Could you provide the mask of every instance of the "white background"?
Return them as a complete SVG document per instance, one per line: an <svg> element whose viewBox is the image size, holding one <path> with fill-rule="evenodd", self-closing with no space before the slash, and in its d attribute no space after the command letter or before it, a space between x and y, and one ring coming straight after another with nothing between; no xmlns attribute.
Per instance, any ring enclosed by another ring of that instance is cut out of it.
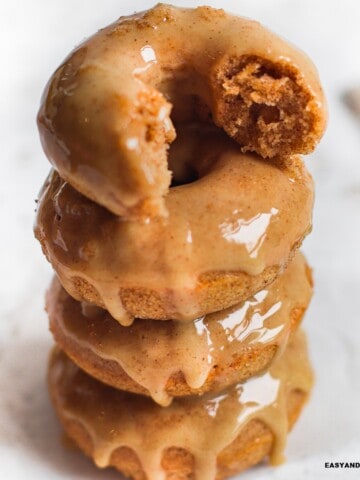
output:
<svg viewBox="0 0 360 480"><path fill-rule="evenodd" d="M121 15L153 6L150 1L92 0L32 0L0 0L0 151L1 155L0 190L1 247L0 256L0 479L117 479L119 475L111 471L99 472L79 453L63 450L60 439L60 429L48 401L45 383L46 360L51 341L43 308L43 295L51 275L51 270L33 237L32 230L36 195L50 167L40 148L35 122L41 92L49 76L69 51L84 38ZM288 462L278 469L260 467L241 476L243 480L351 479L360 477L360 470L330 470L324 468L324 461L360 461L360 253L360 120L356 120L342 103L341 96L347 89L360 84L360 2L347 0L293 0L214 1L207 3L259 20L305 50L318 66L329 101L330 121L327 133L316 152L306 161L316 180L317 192L313 233L305 242L304 249L315 271L316 293L305 322L310 338L311 352L316 371L317 381L312 400L290 438L287 454ZM184 1L173 4L193 7L203 2Z"/></svg>

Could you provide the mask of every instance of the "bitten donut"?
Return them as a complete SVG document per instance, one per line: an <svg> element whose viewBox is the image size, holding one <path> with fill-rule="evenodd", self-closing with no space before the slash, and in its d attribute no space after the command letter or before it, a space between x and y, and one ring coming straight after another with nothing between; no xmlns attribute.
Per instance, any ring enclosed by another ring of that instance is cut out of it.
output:
<svg viewBox="0 0 360 480"><path fill-rule="evenodd" d="M167 161L168 148L175 138L178 124L194 121L209 122L222 129L239 143L243 151L253 151L264 157L276 157L311 152L323 133L326 121L324 98L315 67L305 55L256 22L207 7L187 9L160 4L148 11L120 19L82 43L55 72L44 94L38 117L38 123L43 147L47 156L62 178L83 194L119 216L146 216L167 215L165 198L172 180Z"/></svg>
<svg viewBox="0 0 360 480"><path fill-rule="evenodd" d="M195 480L212 480L225 478L253 465L268 456L273 464L281 463L286 439L286 434L297 418L312 386L312 373L307 356L304 336L299 332L283 354L273 365L269 371L242 384L237 384L218 394L177 399L167 408L160 407L146 397L123 392L104 385L86 374L73 364L62 352L54 351L49 366L49 388L56 411L67 433L99 467L114 466L126 476L138 480Z"/></svg>
<svg viewBox="0 0 360 480"><path fill-rule="evenodd" d="M219 132L196 132L193 136L187 132L174 150L174 162L184 166L175 176L189 175L189 170L195 172L197 178L193 182L172 187L165 200L168 215L166 219L158 217L141 222L118 217L80 194L55 172L51 173L40 195L35 233L42 245L44 252L56 271L63 286L73 298L93 303L104 308L123 325L128 325L134 317L140 318L189 320L236 304L257 292L276 277L285 267L311 227L313 196L313 182L299 157L292 157L291 162L274 164L267 162L253 154L242 154L237 144Z"/></svg>
<svg viewBox="0 0 360 480"><path fill-rule="evenodd" d="M104 310L81 304L69 296L55 277L47 294L47 308L51 330L57 343L78 366L97 379L119 389L151 396L158 403L165 406L170 404L172 397L205 393L209 391L220 391L232 384L245 380L267 369L277 353L285 349L289 336L293 335L309 303L312 293L312 283L311 272L302 255L298 253L285 272L269 286L235 307L205 316L191 322L136 320L131 327L123 327Z"/></svg>

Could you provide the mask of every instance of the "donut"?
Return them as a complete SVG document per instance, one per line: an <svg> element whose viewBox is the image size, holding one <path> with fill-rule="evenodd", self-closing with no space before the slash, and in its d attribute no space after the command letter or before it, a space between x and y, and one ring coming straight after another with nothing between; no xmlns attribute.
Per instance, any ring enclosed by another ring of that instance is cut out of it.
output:
<svg viewBox="0 0 360 480"><path fill-rule="evenodd" d="M294 154L311 152L323 134L326 122L325 101L316 70L307 56L256 22L207 7L188 9L159 4L148 11L120 19L97 33L75 49L53 75L44 93L38 117L40 136L45 153L62 178L84 195L118 215L128 217L167 216L166 198L171 184L171 172L168 167L168 147L175 139L179 125L195 121L214 125L236 140L244 152L255 152L264 158L287 157Z"/></svg>
<svg viewBox="0 0 360 480"><path fill-rule="evenodd" d="M239 383L218 394L211 394L200 397L186 397L174 400L168 408L162 408L144 396L127 393L107 386L89 376L81 370L61 351L55 350L50 360L49 373L49 388L53 403L66 432L85 454L91 457L99 468L113 466L126 476L138 480L165 478L169 480L200 479L212 480L225 478L253 465L270 455L271 464L279 464L283 459L282 453L286 442L286 433L296 420L308 396L312 383L312 372L307 356L304 335L299 332L281 357L277 359L269 371L244 383Z"/></svg>
<svg viewBox="0 0 360 480"><path fill-rule="evenodd" d="M237 306L202 317L192 322L136 320L131 327L123 327L104 310L83 305L70 297L55 277L47 294L47 310L54 339L63 351L82 369L95 378L116 388L140 394L150 395L156 402L164 406L169 405L173 397L220 391L232 384L239 382L260 373L270 366L276 354L284 350L289 338L295 331L309 303L312 293L312 283L311 272L303 256L299 252L285 272L269 286Z"/></svg>
<svg viewBox="0 0 360 480"><path fill-rule="evenodd" d="M54 171L49 176L40 194L35 232L45 254L57 273L62 284L71 296L80 301L86 301L104 308L123 325L129 325L134 318L189 320L239 303L263 288L281 273L311 228L313 197L313 182L300 157L293 157L291 162L270 163L253 154L243 154L235 143L222 134L205 132L201 134L196 130L193 142L188 141L191 135L185 134L185 146L190 152L189 156L184 152L183 143L179 143L177 158L182 157L185 171L196 167L190 160L197 157L198 179L190 183L173 186L166 198L167 218L158 217L142 222L116 216L78 192Z"/></svg>

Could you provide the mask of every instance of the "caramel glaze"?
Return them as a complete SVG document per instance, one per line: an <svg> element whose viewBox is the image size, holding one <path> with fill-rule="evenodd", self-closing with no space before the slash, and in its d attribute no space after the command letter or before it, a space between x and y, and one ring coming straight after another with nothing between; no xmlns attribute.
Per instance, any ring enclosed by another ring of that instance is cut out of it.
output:
<svg viewBox="0 0 360 480"><path fill-rule="evenodd" d="M165 200L169 214L168 219L156 218L145 222L127 221L112 214L80 194L53 171L47 179L40 196L35 234L42 244L46 256L56 271L65 289L75 298L79 298L73 283L74 278L84 280L96 290L102 306L123 325L129 325L133 320L124 309L119 293L122 288L138 290L144 289L156 291L166 306L166 319L192 320L202 314L195 292L200 275L209 272L243 272L252 276L260 275L267 267L285 267L291 254L311 228L313 197L312 179L299 158L294 158L290 165L273 165L253 155L243 154L231 143L225 148L221 142L221 150L207 169L207 175L194 182L172 188ZM237 303L247 297L231 302Z"/></svg>
<svg viewBox="0 0 360 480"><path fill-rule="evenodd" d="M287 404L290 393L297 390L308 394L312 384L312 372L307 358L305 336L299 331L282 356L278 358L269 371L244 383L238 383L219 394L177 399L167 408L161 408L145 397L127 393L106 386L90 377L73 364L63 353L55 352L51 360L49 375L50 389L56 409L63 422L74 422L81 425L90 437L92 443L91 452L97 466L105 467L113 464L114 453L122 447L129 447L138 457L147 480L161 480L166 478L161 462L164 451L172 447L182 448L194 457L194 478L204 480L215 480L217 468L217 459L236 439L249 421L256 419L267 425L275 436L270 458L272 465L282 462L288 427Z"/></svg>
<svg viewBox="0 0 360 480"><path fill-rule="evenodd" d="M168 146L176 136L170 113L175 123L196 120L212 121L233 137L244 127L243 138L251 131L268 131L270 140L257 139L257 147L244 144L242 148L258 152L262 157L311 152L323 132L325 123L324 99L315 67L305 55L256 22L207 7L185 9L159 4L151 10L128 17L122 17L113 24L101 30L78 47L57 70L44 93L38 119L42 144L48 158L64 179L83 194L117 214L123 216L134 214L135 210L165 215L168 207L163 201L171 182L171 174L167 167ZM240 118L233 117L237 107L229 106L232 100L242 97L236 92L247 73L251 79L241 106L253 114L255 123L247 129ZM310 138L309 145L299 147L288 145L277 129L283 121L286 133L295 143L304 135ZM286 103L300 94L304 97L300 106ZM279 93L281 113L275 114L275 91ZM294 120L286 127L286 122L290 117ZM273 89L265 85L276 83ZM267 153L268 145L275 147Z"/></svg>
<svg viewBox="0 0 360 480"><path fill-rule="evenodd" d="M269 286L235 307L208 315L191 322L136 320L131 327L121 327L106 311L93 307L85 306L70 297L55 277L47 295L47 311L49 315L51 329L56 340L64 351L84 370L115 387L148 394L158 403L164 406L171 404L172 396L184 395L184 386L176 387L180 372L189 388L185 390L185 394L203 393L207 390L221 390L230 384L256 374L268 366L275 352L281 352L286 345L289 335L297 326L310 300L312 293L311 274L303 256L299 252L285 272ZM87 363L89 350L95 355L108 362L97 369ZM113 361L120 369L119 380L111 378L114 371ZM128 388L128 382L122 383L124 373L136 383ZM263 349L273 345L269 359ZM211 371L214 382L207 382ZM173 376L173 382L168 381Z"/></svg>

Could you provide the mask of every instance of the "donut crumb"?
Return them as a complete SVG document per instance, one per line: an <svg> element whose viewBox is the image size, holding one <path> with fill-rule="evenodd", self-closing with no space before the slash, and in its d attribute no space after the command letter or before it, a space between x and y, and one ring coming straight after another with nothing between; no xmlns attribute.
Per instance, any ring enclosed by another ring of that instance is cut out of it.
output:
<svg viewBox="0 0 360 480"><path fill-rule="evenodd" d="M303 87L303 79L292 66L285 63L274 63L268 60L255 56L244 56L227 59L225 64L216 73L215 88L219 94L219 101L216 114L215 123L223 127L225 131L241 145L243 151L253 151L265 158L281 156L297 153L309 153L314 149L323 127L323 118L319 112L319 107L311 93Z"/></svg>

